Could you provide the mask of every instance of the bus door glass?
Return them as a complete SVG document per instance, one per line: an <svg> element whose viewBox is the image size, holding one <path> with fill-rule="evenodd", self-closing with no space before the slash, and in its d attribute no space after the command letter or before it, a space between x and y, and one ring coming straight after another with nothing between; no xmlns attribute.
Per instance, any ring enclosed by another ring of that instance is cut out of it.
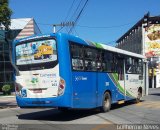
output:
<svg viewBox="0 0 160 130"><path fill-rule="evenodd" d="M117 63L117 68L118 82L118 91L116 92L120 93L119 92L122 94L118 94L118 98L116 99L121 100L125 99L125 86L124 71L124 59L123 55L117 54L116 57L117 61L116 65Z"/></svg>
<svg viewBox="0 0 160 130"><path fill-rule="evenodd" d="M138 90L139 88L144 86L143 75L143 64L142 59L141 59L134 57L127 57L126 60L125 67L126 65L125 69L126 67L126 82L125 80L126 86L125 84L126 88L126 94L128 97L135 98L138 96Z"/></svg>

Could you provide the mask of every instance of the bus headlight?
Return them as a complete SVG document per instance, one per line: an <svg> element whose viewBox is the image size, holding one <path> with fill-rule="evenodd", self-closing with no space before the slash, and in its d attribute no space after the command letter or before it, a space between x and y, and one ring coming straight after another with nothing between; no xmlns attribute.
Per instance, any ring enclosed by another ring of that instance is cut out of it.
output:
<svg viewBox="0 0 160 130"><path fill-rule="evenodd" d="M64 94L65 86L65 80L61 78L60 78L58 90L58 96L60 96Z"/></svg>

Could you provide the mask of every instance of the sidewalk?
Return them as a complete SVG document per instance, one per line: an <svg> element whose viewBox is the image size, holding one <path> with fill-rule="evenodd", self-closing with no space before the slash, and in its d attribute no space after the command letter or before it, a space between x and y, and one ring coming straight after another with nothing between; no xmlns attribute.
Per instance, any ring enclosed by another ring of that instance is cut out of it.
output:
<svg viewBox="0 0 160 130"><path fill-rule="evenodd" d="M17 107L16 99L14 95L9 95L11 96L0 96L0 109L8 108L12 108Z"/></svg>

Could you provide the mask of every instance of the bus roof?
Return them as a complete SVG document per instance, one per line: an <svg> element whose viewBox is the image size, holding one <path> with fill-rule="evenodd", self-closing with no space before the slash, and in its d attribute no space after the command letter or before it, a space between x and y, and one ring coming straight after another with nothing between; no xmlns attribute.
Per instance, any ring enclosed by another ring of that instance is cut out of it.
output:
<svg viewBox="0 0 160 130"><path fill-rule="evenodd" d="M99 48L113 52L122 54L134 57L146 59L144 58L146 57L140 54L135 53L124 50L114 47L101 43L91 42L92 41L87 41L88 44L92 46L96 46L94 47Z"/></svg>
<svg viewBox="0 0 160 130"><path fill-rule="evenodd" d="M107 50L113 52L122 54L134 57L146 59L144 58L146 57L140 54L135 53L120 49L107 45L103 43L92 42L90 41L86 41L76 36L71 35L63 33L52 33L50 34L43 34L35 35L28 37L16 40L17 41L14 41L15 44L19 42L22 42L35 39L44 38L48 37L61 35L62 37L66 37L67 40L67 38L71 40L72 38L73 42L75 39L75 43L77 41L81 41L80 44L83 40L83 42L82 44L86 44L87 42L87 45L102 49Z"/></svg>

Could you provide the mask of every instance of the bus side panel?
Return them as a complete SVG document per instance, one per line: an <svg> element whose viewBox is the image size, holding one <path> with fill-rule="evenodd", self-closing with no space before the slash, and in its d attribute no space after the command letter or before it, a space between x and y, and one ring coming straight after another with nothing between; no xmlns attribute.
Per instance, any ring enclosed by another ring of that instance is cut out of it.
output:
<svg viewBox="0 0 160 130"><path fill-rule="evenodd" d="M72 92L71 77L71 70L70 55L68 42L67 38L68 39L67 37L62 37L58 35L58 56L60 71L60 79L61 77L64 81L65 79L65 86L64 95L62 95L64 101L63 102L63 106L61 107L72 107Z"/></svg>
<svg viewBox="0 0 160 130"><path fill-rule="evenodd" d="M124 94L124 90L121 90L120 92L120 87L121 87L118 82L114 76L116 74L110 73L99 73L98 76L98 106L102 106L103 96L106 91L109 91L111 95L112 101L112 103L116 103L119 100L121 100L125 98Z"/></svg>
<svg viewBox="0 0 160 130"><path fill-rule="evenodd" d="M126 74L126 79L125 83L126 91L126 100L128 100L137 98L138 94L138 91L139 87L142 87L142 90L144 85L144 80L142 79L141 81L139 78L139 74ZM143 89L142 91L144 91Z"/></svg>
<svg viewBox="0 0 160 130"><path fill-rule="evenodd" d="M73 107L76 108L95 108L97 105L97 95L96 97L97 87L96 83L97 81L96 77L97 73L95 72L73 72L72 78L73 90Z"/></svg>

